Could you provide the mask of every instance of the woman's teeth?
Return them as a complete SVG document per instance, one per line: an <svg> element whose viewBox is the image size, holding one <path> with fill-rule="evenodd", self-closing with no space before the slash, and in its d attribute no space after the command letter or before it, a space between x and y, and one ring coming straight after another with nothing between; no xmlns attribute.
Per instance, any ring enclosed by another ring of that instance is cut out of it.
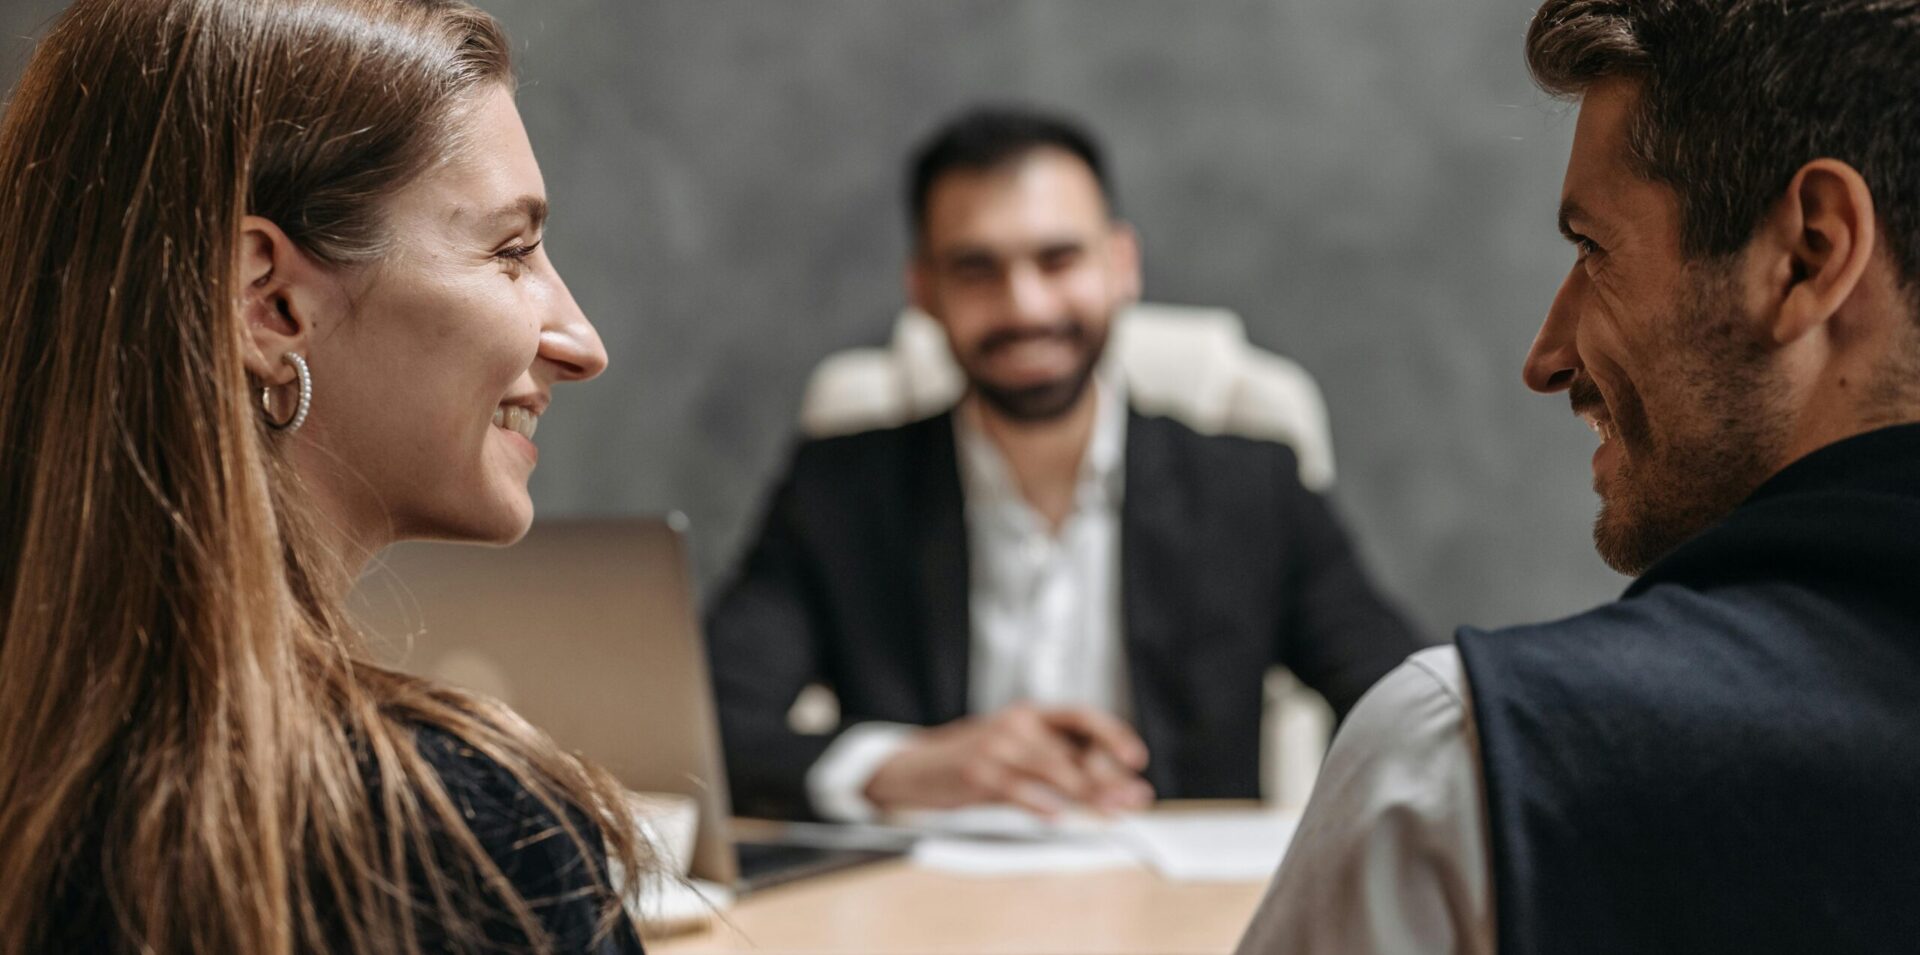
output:
<svg viewBox="0 0 1920 955"><path fill-rule="evenodd" d="M496 408L492 417L492 425L512 431L529 440L533 439L537 427L538 415L531 410L521 406L511 406L503 405Z"/></svg>

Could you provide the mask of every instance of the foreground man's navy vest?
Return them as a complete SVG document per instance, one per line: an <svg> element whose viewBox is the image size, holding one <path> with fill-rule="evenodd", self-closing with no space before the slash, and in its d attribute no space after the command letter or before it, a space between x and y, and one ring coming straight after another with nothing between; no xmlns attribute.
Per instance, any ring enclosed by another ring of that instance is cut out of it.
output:
<svg viewBox="0 0 1920 955"><path fill-rule="evenodd" d="M1457 636L1474 704L1484 767L1499 949L1504 955L1535 953L1797 953L1920 952L1920 425L1904 425L1848 439L1811 454L1777 474L1723 522L1680 547L1631 586L1620 601L1564 621L1492 632L1465 629Z"/></svg>

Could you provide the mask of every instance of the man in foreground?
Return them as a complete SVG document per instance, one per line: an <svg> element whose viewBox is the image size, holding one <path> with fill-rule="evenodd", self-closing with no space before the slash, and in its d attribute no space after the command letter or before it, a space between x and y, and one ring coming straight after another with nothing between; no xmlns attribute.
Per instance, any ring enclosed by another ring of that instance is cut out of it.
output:
<svg viewBox="0 0 1920 955"><path fill-rule="evenodd" d="M1578 256L1529 354L1523 376L1534 391L1564 394L1601 441L1593 460L1599 553L1635 581L1619 601L1562 621L1487 633L1463 627L1454 646L1419 653L1363 699L1334 745L1297 839L1241 945L1241 952L1856 952L1910 950L1920 927L1920 491L1920 93L1920 4L1907 0L1548 0L1528 33L1528 64L1543 88L1581 104L1559 221Z"/></svg>

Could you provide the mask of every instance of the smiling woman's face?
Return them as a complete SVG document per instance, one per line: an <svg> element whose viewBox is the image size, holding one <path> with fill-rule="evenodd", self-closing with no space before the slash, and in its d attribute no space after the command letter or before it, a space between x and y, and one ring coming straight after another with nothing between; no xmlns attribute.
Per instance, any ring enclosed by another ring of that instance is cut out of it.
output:
<svg viewBox="0 0 1920 955"><path fill-rule="evenodd" d="M546 204L543 181L512 97L504 87L491 86L457 117L460 146L454 156L417 177L387 203L390 254L341 279L352 304L349 313L314 331L307 356L316 385L312 413L293 450L296 464L341 530L370 550L396 539L428 537L507 544L523 534L533 518L527 483L538 457L532 434L557 382L590 379L607 364L602 344L541 247Z"/></svg>

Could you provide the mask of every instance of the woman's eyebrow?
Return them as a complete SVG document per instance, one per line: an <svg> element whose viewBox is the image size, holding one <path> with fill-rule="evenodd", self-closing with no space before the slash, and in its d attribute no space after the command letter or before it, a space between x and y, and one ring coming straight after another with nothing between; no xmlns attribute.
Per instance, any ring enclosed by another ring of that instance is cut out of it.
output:
<svg viewBox="0 0 1920 955"><path fill-rule="evenodd" d="M528 194L520 197L479 216L477 220L482 225L507 226L523 219L530 223L531 229L537 233L544 225L549 215L549 204L543 196ZM454 209L451 219L457 221L470 211L465 205Z"/></svg>

